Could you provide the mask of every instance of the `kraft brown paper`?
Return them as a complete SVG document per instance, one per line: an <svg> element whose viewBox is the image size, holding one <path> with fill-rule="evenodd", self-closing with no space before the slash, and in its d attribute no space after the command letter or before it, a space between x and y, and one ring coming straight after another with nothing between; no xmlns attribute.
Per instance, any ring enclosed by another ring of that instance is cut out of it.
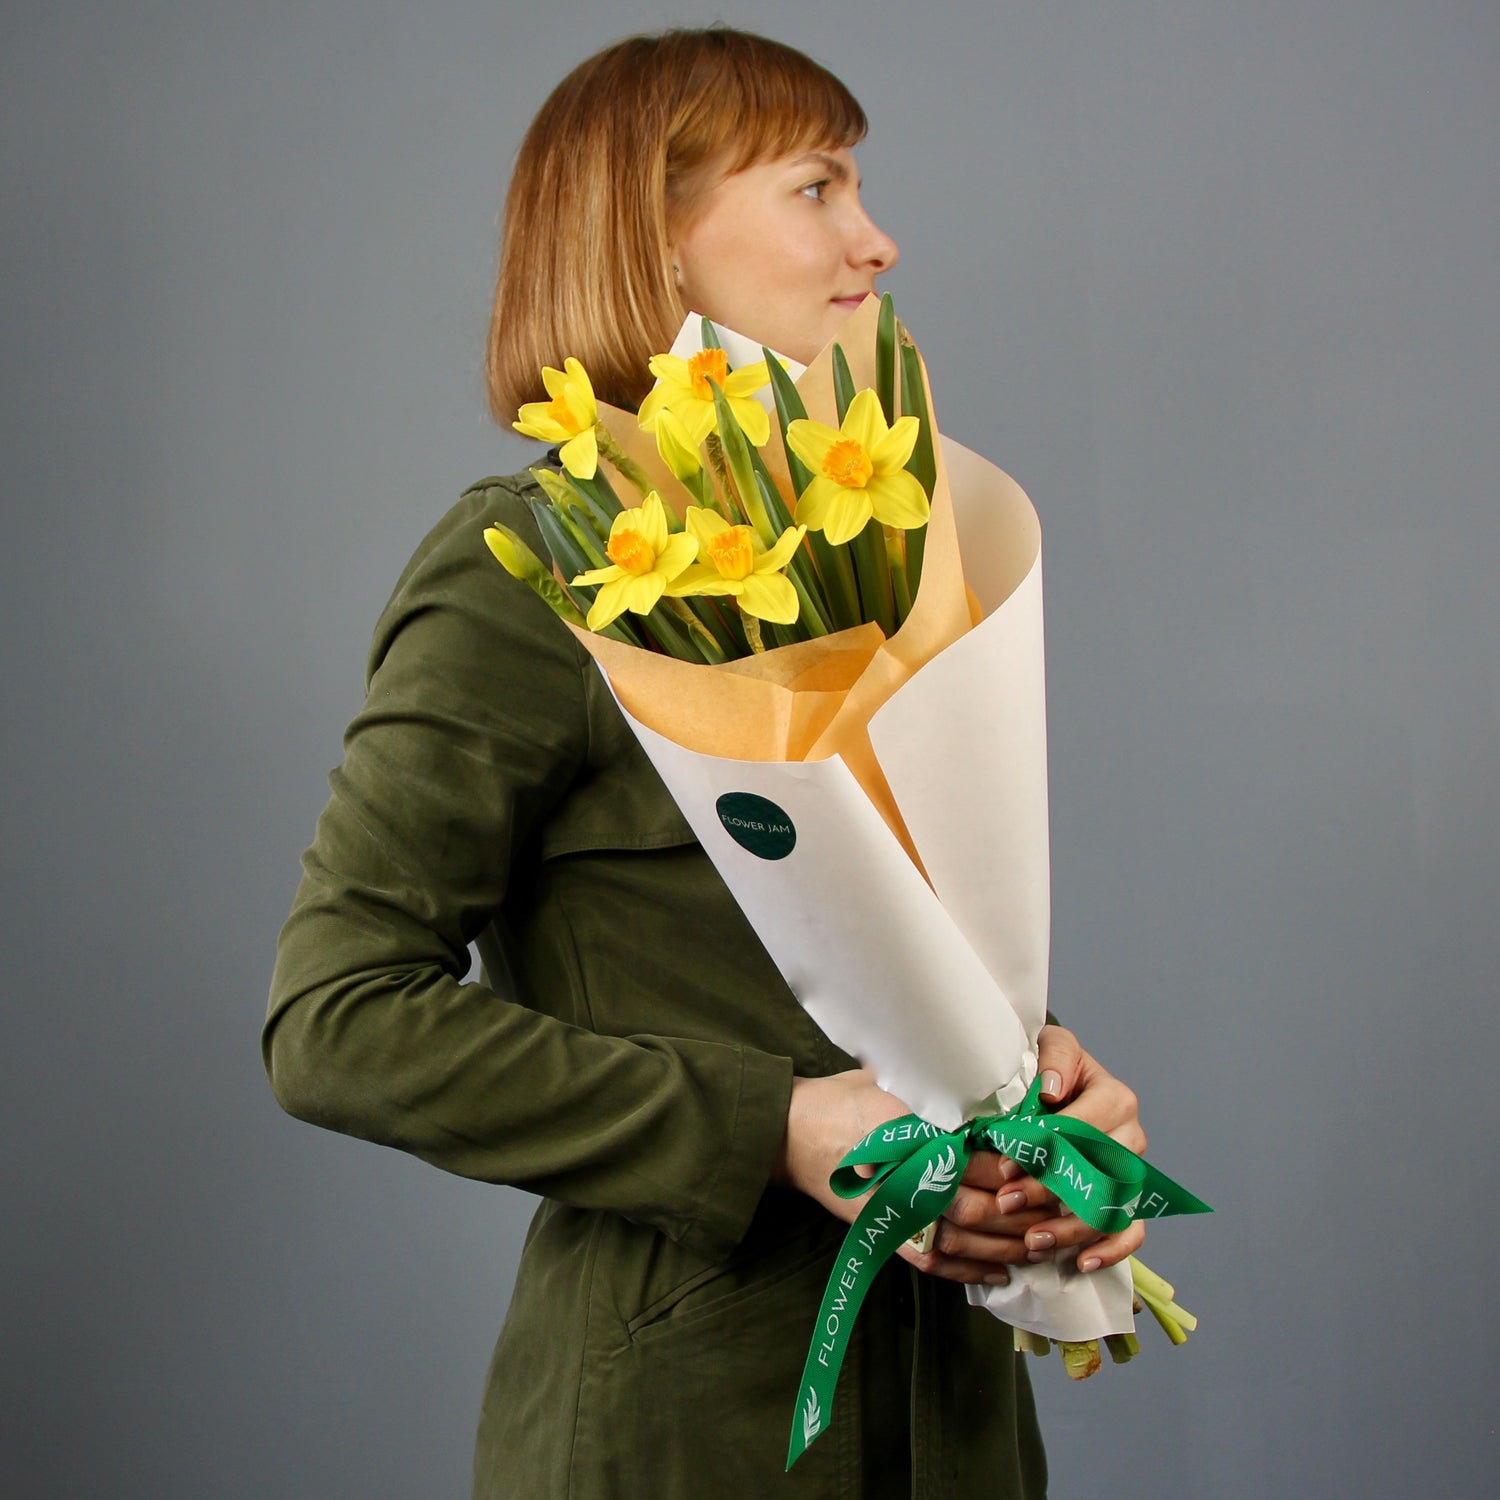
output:
<svg viewBox="0 0 1500 1500"><path fill-rule="evenodd" d="M932 435L937 472L918 596L905 623L889 640L873 623L721 665L687 663L569 626L602 668L621 703L633 717L686 749L723 758L766 761L820 760L839 754L913 860L921 865L871 747L867 728L873 715L911 676L978 622L978 607L963 578L946 467L934 422ZM659 458L651 435L640 430L632 414L600 405L600 417L627 455L640 463L666 503L681 512L690 499ZM879 302L872 296L851 316L838 334L857 389L875 386L874 349ZM836 428L831 345L818 355L796 384L810 416ZM779 442L772 440L762 452L791 510L793 499ZM634 492L611 471L617 494Z"/></svg>

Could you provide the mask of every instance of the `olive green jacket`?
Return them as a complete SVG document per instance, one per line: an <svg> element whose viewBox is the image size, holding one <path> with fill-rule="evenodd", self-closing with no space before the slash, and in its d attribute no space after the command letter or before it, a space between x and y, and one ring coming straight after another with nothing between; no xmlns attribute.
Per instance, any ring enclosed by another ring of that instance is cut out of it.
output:
<svg viewBox="0 0 1500 1500"><path fill-rule="evenodd" d="M785 1128L791 1080L852 1067L797 1004L624 722L594 663L540 601L494 564L481 528L500 518L542 546L522 499L533 482L524 476L474 486L420 546L380 620L370 656L367 703L352 725L280 945L263 1046L277 1099L299 1118L408 1151L453 1172L542 1194L488 1380L475 1458L476 1497L674 1497L1042 1496L1045 1470L1030 1397L1007 1327L964 1303L961 1289L892 1263L874 1288L841 1382L830 1428L788 1476L781 1472L799 1377L824 1283L844 1228L804 1196L767 1185ZM464 984L470 941L484 958L485 982Z"/></svg>

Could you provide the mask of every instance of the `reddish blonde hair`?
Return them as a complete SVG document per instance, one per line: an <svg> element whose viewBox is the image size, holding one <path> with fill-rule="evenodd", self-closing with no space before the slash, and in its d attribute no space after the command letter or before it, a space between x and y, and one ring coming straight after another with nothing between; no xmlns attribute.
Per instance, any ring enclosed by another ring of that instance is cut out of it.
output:
<svg viewBox="0 0 1500 1500"><path fill-rule="evenodd" d="M854 145L868 129L865 113L841 81L801 52L752 33L717 27L626 38L580 64L555 88L531 124L518 154L506 202L499 270L486 357L489 403L496 420L508 426L522 402L545 399L539 371L572 355L582 360L602 401L635 408L651 384L646 361L669 345L686 313L676 290L669 249L674 233L689 224L703 196L717 181L755 163L802 151Z"/></svg>

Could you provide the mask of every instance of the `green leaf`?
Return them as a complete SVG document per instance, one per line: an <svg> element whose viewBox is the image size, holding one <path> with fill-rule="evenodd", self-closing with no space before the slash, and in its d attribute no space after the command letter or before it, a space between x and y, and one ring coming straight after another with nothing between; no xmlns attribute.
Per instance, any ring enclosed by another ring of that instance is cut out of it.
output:
<svg viewBox="0 0 1500 1500"><path fill-rule="evenodd" d="M894 423L896 415L896 318L893 300L889 292L882 296L876 332L876 388L882 410L888 424Z"/></svg>
<svg viewBox="0 0 1500 1500"><path fill-rule="evenodd" d="M786 431L792 421L806 418L805 406L792 380L768 348L763 350L771 380L771 385L794 494L800 497L813 475L786 443Z"/></svg>
<svg viewBox="0 0 1500 1500"><path fill-rule="evenodd" d="M838 422L841 425L856 392L848 362L841 345L835 342L832 347L833 378Z"/></svg>

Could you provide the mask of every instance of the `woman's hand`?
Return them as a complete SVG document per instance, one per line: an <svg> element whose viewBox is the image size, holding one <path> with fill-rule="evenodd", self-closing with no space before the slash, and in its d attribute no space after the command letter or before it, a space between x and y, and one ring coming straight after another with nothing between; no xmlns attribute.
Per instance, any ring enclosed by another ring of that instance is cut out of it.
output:
<svg viewBox="0 0 1500 1500"><path fill-rule="evenodd" d="M1001 1285L1008 1281L1007 1265L1045 1261L1061 1248L1078 1249L1078 1268L1087 1273L1122 1261L1143 1245L1146 1227L1140 1223L1106 1237L1058 1205L1056 1197L1011 1160L991 1152L974 1153L956 1195L940 1221L933 1251L922 1255L908 1242L898 1252L919 1270L957 1281ZM879 1124L910 1112L900 1100L878 1088L868 1070L856 1070L820 1079L795 1079L777 1181L806 1193L842 1221L853 1222L864 1201L840 1198L828 1186L828 1177L851 1146ZM1084 1051L1071 1031L1059 1026L1045 1026L1038 1039L1043 1096L1050 1102L1068 1101L1060 1112L1085 1120L1140 1155L1148 1145L1133 1092Z"/></svg>
<svg viewBox="0 0 1500 1500"><path fill-rule="evenodd" d="M850 1148L878 1125L911 1112L902 1101L879 1088L868 1070L856 1070L818 1079L794 1078L786 1135L774 1180L807 1194L843 1222L853 1222L865 1200L841 1198L829 1188L829 1177ZM1027 1257L1025 1230L1054 1218L1056 1202L1015 1214L996 1210L996 1194L1000 1157L987 1152L972 1159L958 1193L940 1225L934 1252L921 1255L908 1241L897 1253L920 1270L960 1282L1003 1285L1009 1280L1005 1265L1023 1263Z"/></svg>
<svg viewBox="0 0 1500 1500"><path fill-rule="evenodd" d="M1145 1225L1139 1222L1116 1234L1104 1236L1058 1205L1056 1197L1009 1159L986 1153L974 1157L965 1181L990 1192L993 1206L988 1215L975 1215L977 1225L1028 1220L1024 1234L1028 1261L1049 1259L1058 1248L1079 1247L1078 1269L1085 1272L1116 1264L1140 1249L1145 1237ZM1042 1096L1050 1102L1068 1101L1060 1112L1086 1121L1138 1154L1144 1154L1148 1141L1139 1121L1137 1099L1132 1091L1083 1050L1071 1030L1049 1024L1039 1034L1039 1066L1043 1079ZM949 1237L956 1251L964 1253L965 1241Z"/></svg>

